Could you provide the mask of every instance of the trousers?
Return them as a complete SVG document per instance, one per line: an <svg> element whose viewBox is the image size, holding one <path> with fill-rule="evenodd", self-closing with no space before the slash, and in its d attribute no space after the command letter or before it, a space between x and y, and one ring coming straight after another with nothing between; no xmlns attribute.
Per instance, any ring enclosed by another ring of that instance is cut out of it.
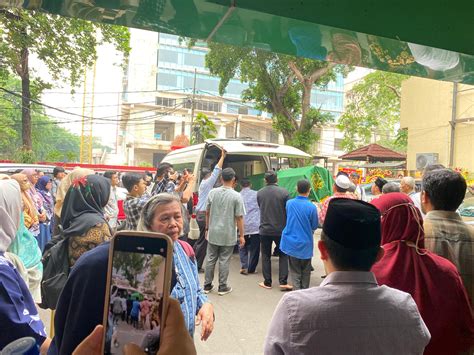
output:
<svg viewBox="0 0 474 355"><path fill-rule="evenodd" d="M207 262L205 270L205 279L204 286L211 286L214 278L215 266L218 261L219 264L219 291L227 287L227 282L229 273L230 263L231 257L233 253L234 246L219 246L208 242L207 247Z"/></svg>
<svg viewBox="0 0 474 355"><path fill-rule="evenodd" d="M262 271L264 279L264 284L267 286L272 286L271 258L272 248L273 241L278 246L281 240L281 236L267 236L261 235L260 238L261 244L262 266ZM288 277L288 256L284 252L280 251L279 257L279 281L280 285L286 285Z"/></svg>
<svg viewBox="0 0 474 355"><path fill-rule="evenodd" d="M245 245L239 248L239 253L241 265L241 269L246 269L250 273L254 273L258 264L260 251L260 238L259 234L254 234L250 235L244 235L245 241Z"/></svg>
<svg viewBox="0 0 474 355"><path fill-rule="evenodd" d="M206 231L206 212L198 212L196 215L196 220L198 224L200 232L199 238L195 242L193 246L195 254L198 270L202 268L206 255L207 247L208 243L205 237Z"/></svg>
<svg viewBox="0 0 474 355"><path fill-rule="evenodd" d="M311 259L301 259L289 256L289 270L291 279L293 284L294 290L305 289L309 288L311 272Z"/></svg>

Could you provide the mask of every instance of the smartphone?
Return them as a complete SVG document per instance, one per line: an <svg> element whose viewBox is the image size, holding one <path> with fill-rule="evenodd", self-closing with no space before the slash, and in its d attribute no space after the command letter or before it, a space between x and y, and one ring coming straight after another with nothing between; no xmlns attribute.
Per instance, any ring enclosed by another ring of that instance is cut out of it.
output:
<svg viewBox="0 0 474 355"><path fill-rule="evenodd" d="M158 233L125 231L115 233L110 244L106 294L103 321L105 333L102 349L104 354L123 354L125 345L132 343L138 346L147 354L156 354L159 350L161 326L166 318L167 305L170 292L172 269L172 240L166 235Z"/></svg>

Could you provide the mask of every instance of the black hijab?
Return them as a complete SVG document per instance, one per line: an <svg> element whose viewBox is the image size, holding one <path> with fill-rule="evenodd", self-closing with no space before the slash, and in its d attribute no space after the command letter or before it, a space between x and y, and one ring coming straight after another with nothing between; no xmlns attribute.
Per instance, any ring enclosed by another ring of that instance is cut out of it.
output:
<svg viewBox="0 0 474 355"><path fill-rule="evenodd" d="M61 215L61 223L63 228L64 236L81 236L88 232L88 230L98 224L106 222L104 215L103 208L108 204L111 187L110 180L98 175L88 175L84 177L74 180L65 197Z"/></svg>

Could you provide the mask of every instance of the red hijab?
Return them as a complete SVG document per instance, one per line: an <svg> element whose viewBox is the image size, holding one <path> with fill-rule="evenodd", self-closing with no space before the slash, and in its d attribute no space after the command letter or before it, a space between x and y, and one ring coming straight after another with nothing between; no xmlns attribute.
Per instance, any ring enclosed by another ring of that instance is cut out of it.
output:
<svg viewBox="0 0 474 355"><path fill-rule="evenodd" d="M424 354L456 354L474 344L474 324L469 300L456 267L450 261L424 249L424 238L423 221L420 213L407 195L400 193L389 193L371 202L380 210L382 217L382 246L386 252L383 258L373 266L372 270L380 284L395 288L411 294L415 301L422 317L431 334L431 340L425 350Z"/></svg>

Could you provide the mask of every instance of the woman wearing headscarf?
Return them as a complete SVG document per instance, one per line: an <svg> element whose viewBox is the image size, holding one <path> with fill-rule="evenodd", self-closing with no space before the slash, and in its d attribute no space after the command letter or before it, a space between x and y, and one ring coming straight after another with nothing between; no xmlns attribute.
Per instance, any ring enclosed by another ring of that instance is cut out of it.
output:
<svg viewBox="0 0 474 355"><path fill-rule="evenodd" d="M20 225L21 208L22 210L19 184L13 180L0 180L0 215L2 218L2 223L0 223L0 350L11 342L22 337L33 337L41 348L42 353L47 352L50 341L47 337L43 324L40 319L35 305L31 295L24 281L13 264L5 257L6 251L14 240Z"/></svg>
<svg viewBox="0 0 474 355"><path fill-rule="evenodd" d="M111 232L105 217L103 209L107 205L110 194L110 181L102 176L92 174L74 180L71 187L67 193L62 207L61 218L63 233L63 237L69 238L69 256L70 266L72 267L80 256L87 251L92 249L98 245L111 238Z"/></svg>
<svg viewBox="0 0 474 355"><path fill-rule="evenodd" d="M474 326L472 312L469 300L458 271L450 261L424 249L424 238L423 221L419 211L407 195L400 193L391 193L382 196L371 202L380 210L382 217L382 246L385 251L384 257L372 267L372 271L381 285L385 285L401 290L410 294L416 302L421 315L431 334L431 340L425 350L425 354L458 354L466 351L474 345Z"/></svg>
<svg viewBox="0 0 474 355"><path fill-rule="evenodd" d="M46 216L46 220L44 222L40 222L40 236L42 236L40 246L42 251L44 248L47 243L51 239L52 227L54 211L54 204L53 197L51 193L52 183L50 176L41 176L36 184L36 189L42 201L43 209Z"/></svg>
<svg viewBox="0 0 474 355"><path fill-rule="evenodd" d="M30 183L30 188L27 192L29 195L38 213L38 217L40 222L44 222L46 219L46 214L44 210L43 204L43 200L36 187L36 185L39 179L39 174L37 170L33 169L24 169L21 173L26 175Z"/></svg>
<svg viewBox="0 0 474 355"><path fill-rule="evenodd" d="M214 324L214 311L200 285L195 258L190 245L185 242L178 240L183 226L181 210L181 203L178 197L164 193L153 196L145 205L141 213L138 230L167 234L173 241L173 275L171 283L171 296L179 300L181 308L189 334L193 337L196 324L201 324L201 340L206 340L212 332ZM68 279L59 299L54 323L55 327L55 337L52 344L50 354L69 354L92 332L96 325L102 323L106 286L109 251L109 243L104 243L84 255L76 264L69 275Z"/></svg>
<svg viewBox="0 0 474 355"><path fill-rule="evenodd" d="M11 178L15 180L19 183L21 191L22 209L24 213L24 221L25 225L36 239L39 234L40 229L39 226L39 219L38 212L32 199L28 191L30 190L31 186L27 176L25 174L19 173L11 176Z"/></svg>
<svg viewBox="0 0 474 355"><path fill-rule="evenodd" d="M54 208L54 226L53 235L55 236L59 234L59 225L61 225L60 217L65 197L68 191L72 184L73 180L81 178L88 175L94 174L94 171L90 169L79 168L75 168L72 172L62 179L58 187L56 194L56 200Z"/></svg>

